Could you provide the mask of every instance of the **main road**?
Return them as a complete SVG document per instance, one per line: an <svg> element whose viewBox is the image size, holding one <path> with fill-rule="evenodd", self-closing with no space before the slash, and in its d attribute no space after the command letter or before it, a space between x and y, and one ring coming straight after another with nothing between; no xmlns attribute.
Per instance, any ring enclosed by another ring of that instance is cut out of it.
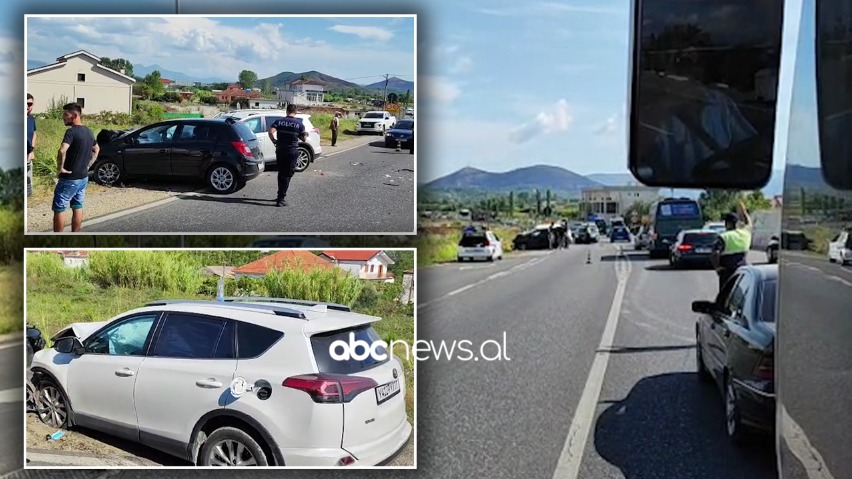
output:
<svg viewBox="0 0 852 479"><path fill-rule="evenodd" d="M227 195L199 192L179 195L157 206L130 213L84 222L83 230L87 232L137 233L156 232L216 233L241 232L264 233L409 233L415 231L414 194L414 157L408 150L398 151L385 147L380 139L353 147L337 150L329 146L324 146L324 155L319 157L304 171L293 177L287 197L288 205L280 208L275 206L277 187L277 165L272 167L234 193Z"/></svg>

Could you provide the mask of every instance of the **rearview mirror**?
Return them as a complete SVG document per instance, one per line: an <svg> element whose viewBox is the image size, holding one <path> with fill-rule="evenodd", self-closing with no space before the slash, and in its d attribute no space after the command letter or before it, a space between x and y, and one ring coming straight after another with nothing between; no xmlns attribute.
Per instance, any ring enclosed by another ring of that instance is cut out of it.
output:
<svg viewBox="0 0 852 479"><path fill-rule="evenodd" d="M852 43L852 12L846 2L823 1L816 1L816 77L819 147L823 179L831 187L844 190L852 189L852 138L849 134L852 123L852 95L847 87L852 79L852 61L848 53Z"/></svg>
<svg viewBox="0 0 852 479"><path fill-rule="evenodd" d="M632 42L629 141L629 168L634 177L644 184L655 187L757 189L767 184L771 175L777 87L782 32L783 2L756 0L635 0Z"/></svg>
<svg viewBox="0 0 852 479"><path fill-rule="evenodd" d="M694 301L692 304L692 311L697 313L706 314L711 314L715 311L716 307L715 303L710 301Z"/></svg>
<svg viewBox="0 0 852 479"><path fill-rule="evenodd" d="M66 354L73 354L80 355L84 353L84 348L82 344L78 338L74 337L66 337L59 340L55 343L54 347L58 352Z"/></svg>

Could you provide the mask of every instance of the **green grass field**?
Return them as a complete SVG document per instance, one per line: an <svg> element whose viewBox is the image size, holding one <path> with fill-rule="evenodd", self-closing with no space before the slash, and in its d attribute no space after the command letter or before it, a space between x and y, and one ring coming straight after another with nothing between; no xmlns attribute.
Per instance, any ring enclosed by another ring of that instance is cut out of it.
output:
<svg viewBox="0 0 852 479"><path fill-rule="evenodd" d="M21 263L13 263L9 265L0 266L0 291L2 291L5 297L0 303L0 334L4 334L21 331L23 330L23 320L22 316L23 306L23 268Z"/></svg>

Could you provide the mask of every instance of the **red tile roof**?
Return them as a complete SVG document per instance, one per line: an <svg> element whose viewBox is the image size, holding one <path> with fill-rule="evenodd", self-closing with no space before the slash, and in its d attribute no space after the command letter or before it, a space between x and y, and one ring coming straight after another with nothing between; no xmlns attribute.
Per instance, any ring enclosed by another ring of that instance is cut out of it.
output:
<svg viewBox="0 0 852 479"><path fill-rule="evenodd" d="M279 269L296 268L309 271L319 269L333 270L336 267L327 261L308 251L300 250L287 250L278 252L242 266L234 270L234 273L241 274L265 274L274 269Z"/></svg>
<svg viewBox="0 0 852 479"><path fill-rule="evenodd" d="M369 260L381 252L381 250L324 250L320 253L328 257L333 257L339 261L367 261Z"/></svg>

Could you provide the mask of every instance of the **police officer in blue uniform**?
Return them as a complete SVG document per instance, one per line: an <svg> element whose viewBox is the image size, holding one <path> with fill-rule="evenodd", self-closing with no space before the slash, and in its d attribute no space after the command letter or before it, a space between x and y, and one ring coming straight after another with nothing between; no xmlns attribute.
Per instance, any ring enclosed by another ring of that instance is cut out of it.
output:
<svg viewBox="0 0 852 479"><path fill-rule="evenodd" d="M274 122L267 131L271 140L276 146L276 158L278 169L278 189L276 203L278 207L287 206L286 197L291 179L295 173L299 154L298 149L299 141L307 141L308 134L301 118L296 118L296 106L290 103L286 109L287 116Z"/></svg>

